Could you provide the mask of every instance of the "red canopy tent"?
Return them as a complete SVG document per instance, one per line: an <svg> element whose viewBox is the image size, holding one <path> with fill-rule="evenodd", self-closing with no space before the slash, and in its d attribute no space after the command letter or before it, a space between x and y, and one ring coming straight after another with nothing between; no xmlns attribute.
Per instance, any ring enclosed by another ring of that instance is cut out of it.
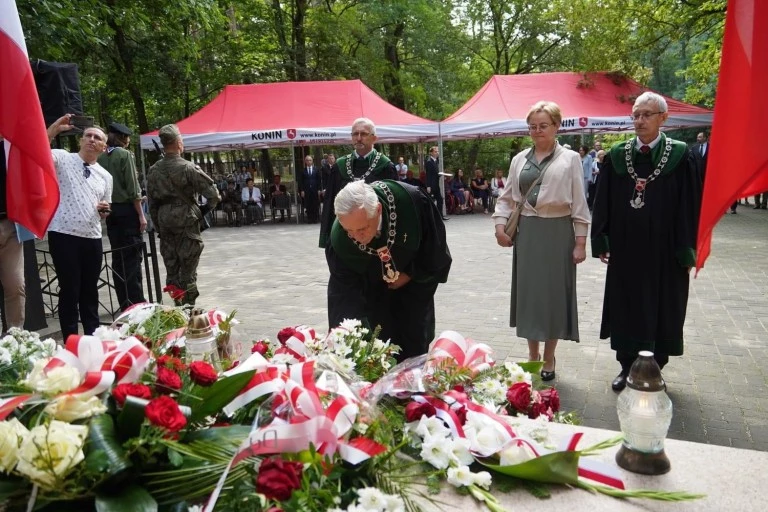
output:
<svg viewBox="0 0 768 512"><path fill-rule="evenodd" d="M302 145L349 144L351 123L358 117L369 117L376 125L379 142L418 142L438 137L438 123L408 113L389 104L359 80L341 81L287 82L245 85L229 85L207 105L192 115L176 123L184 138L185 150L190 152ZM141 135L141 148L153 149L152 139L157 137L157 131Z"/></svg>
<svg viewBox="0 0 768 512"><path fill-rule="evenodd" d="M495 75L461 108L441 123L442 139L489 138L528 134L526 116L531 106L541 100L555 101L560 107L563 115L561 133L574 132L604 132L633 131L633 125L629 117L635 98L648 89L623 75L605 72L587 73L562 72L521 75ZM711 125L713 115L711 111L666 97L669 110L669 116L664 129Z"/></svg>

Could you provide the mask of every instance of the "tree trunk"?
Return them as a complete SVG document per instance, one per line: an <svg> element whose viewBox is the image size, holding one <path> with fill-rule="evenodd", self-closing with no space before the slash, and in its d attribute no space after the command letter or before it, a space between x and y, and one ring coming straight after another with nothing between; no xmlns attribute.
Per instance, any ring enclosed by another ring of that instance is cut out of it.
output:
<svg viewBox="0 0 768 512"><path fill-rule="evenodd" d="M114 32L113 41L117 51L117 56L113 58L117 68L123 75L125 85L133 102L140 133L145 133L149 131L149 127L146 115L145 105L141 91L137 83L133 60L133 55L127 43L127 39L122 26L117 25L113 17L107 17L107 23ZM116 4L116 0L107 0L107 5L114 10Z"/></svg>

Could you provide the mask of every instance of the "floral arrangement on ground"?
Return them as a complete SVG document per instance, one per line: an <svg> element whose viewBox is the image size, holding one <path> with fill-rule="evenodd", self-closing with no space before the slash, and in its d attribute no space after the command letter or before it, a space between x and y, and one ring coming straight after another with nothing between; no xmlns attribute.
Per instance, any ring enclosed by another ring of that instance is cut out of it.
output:
<svg viewBox="0 0 768 512"><path fill-rule="evenodd" d="M71 336L63 346L15 328L0 340L0 510L185 511L398 511L440 508L440 494L447 486L472 497L492 511L504 510L497 496L519 485L539 497L547 497L552 484L567 485L622 498L635 497L675 501L699 498L684 492L626 490L617 470L588 457L621 441L615 438L591 447L576 449L581 435L576 431L558 445L547 428L550 422L576 423L573 415L561 413L556 389L543 387L537 375L542 363L494 361L490 347L447 330L435 339L426 355L395 364L399 348L355 320L347 320L323 336L305 325L281 329L276 340L251 340L240 332L235 314L142 303L125 312L111 327L101 327L91 336Z"/></svg>

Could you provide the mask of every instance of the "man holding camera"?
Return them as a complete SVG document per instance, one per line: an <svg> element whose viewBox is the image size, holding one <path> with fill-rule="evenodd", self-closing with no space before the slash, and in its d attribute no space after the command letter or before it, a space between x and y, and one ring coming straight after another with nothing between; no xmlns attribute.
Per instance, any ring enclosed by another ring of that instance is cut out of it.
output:
<svg viewBox="0 0 768 512"><path fill-rule="evenodd" d="M132 154L126 149L130 142L131 130L122 124L114 122L108 126L107 150L98 157L98 163L109 172L113 179L113 188L111 208L112 212L106 220L108 235L112 252L112 272L116 293L121 310L125 310L133 304L147 302L143 295L141 265L143 240L142 236L147 224L141 201L141 190Z"/></svg>
<svg viewBox="0 0 768 512"><path fill-rule="evenodd" d="M72 334L78 334L78 313L83 325L84 334L92 334L99 325L98 306L98 282L103 254L101 220L109 215L113 183L112 176L96 161L106 148L107 136L102 128L95 126L84 127L77 154L54 148L52 154L60 190L60 202L48 229L48 243L59 286L59 320L64 341ZM70 113L56 120L48 129L48 136L51 141L57 136L72 129Z"/></svg>
<svg viewBox="0 0 768 512"><path fill-rule="evenodd" d="M197 268L204 245L200 229L200 220L219 203L220 197L214 181L192 162L186 160L181 156L184 150L183 139L176 125L171 124L161 127L158 134L164 149L164 157L149 169L147 181L147 188L151 218L160 235L160 250L166 269L166 284L175 286L184 291L184 296L175 300L177 305L186 304L194 305L199 294L196 283ZM201 194L207 201L204 206L199 206L195 200Z"/></svg>

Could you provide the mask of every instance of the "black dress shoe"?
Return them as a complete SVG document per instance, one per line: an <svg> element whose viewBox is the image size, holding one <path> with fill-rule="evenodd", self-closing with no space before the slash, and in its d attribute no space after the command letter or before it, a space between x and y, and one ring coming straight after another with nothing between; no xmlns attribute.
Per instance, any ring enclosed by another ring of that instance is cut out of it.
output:
<svg viewBox="0 0 768 512"><path fill-rule="evenodd" d="M626 386L627 374L622 371L616 376L612 382L611 386L614 391L619 392L623 390Z"/></svg>
<svg viewBox="0 0 768 512"><path fill-rule="evenodd" d="M540 374L542 381L550 381L555 379L556 375L556 373L554 365L556 365L556 357L553 362L553 368L551 371L541 370Z"/></svg>
<svg viewBox="0 0 768 512"><path fill-rule="evenodd" d="M450 218L445 216L444 217L443 215L442 220L446 221L451 219Z"/></svg>

